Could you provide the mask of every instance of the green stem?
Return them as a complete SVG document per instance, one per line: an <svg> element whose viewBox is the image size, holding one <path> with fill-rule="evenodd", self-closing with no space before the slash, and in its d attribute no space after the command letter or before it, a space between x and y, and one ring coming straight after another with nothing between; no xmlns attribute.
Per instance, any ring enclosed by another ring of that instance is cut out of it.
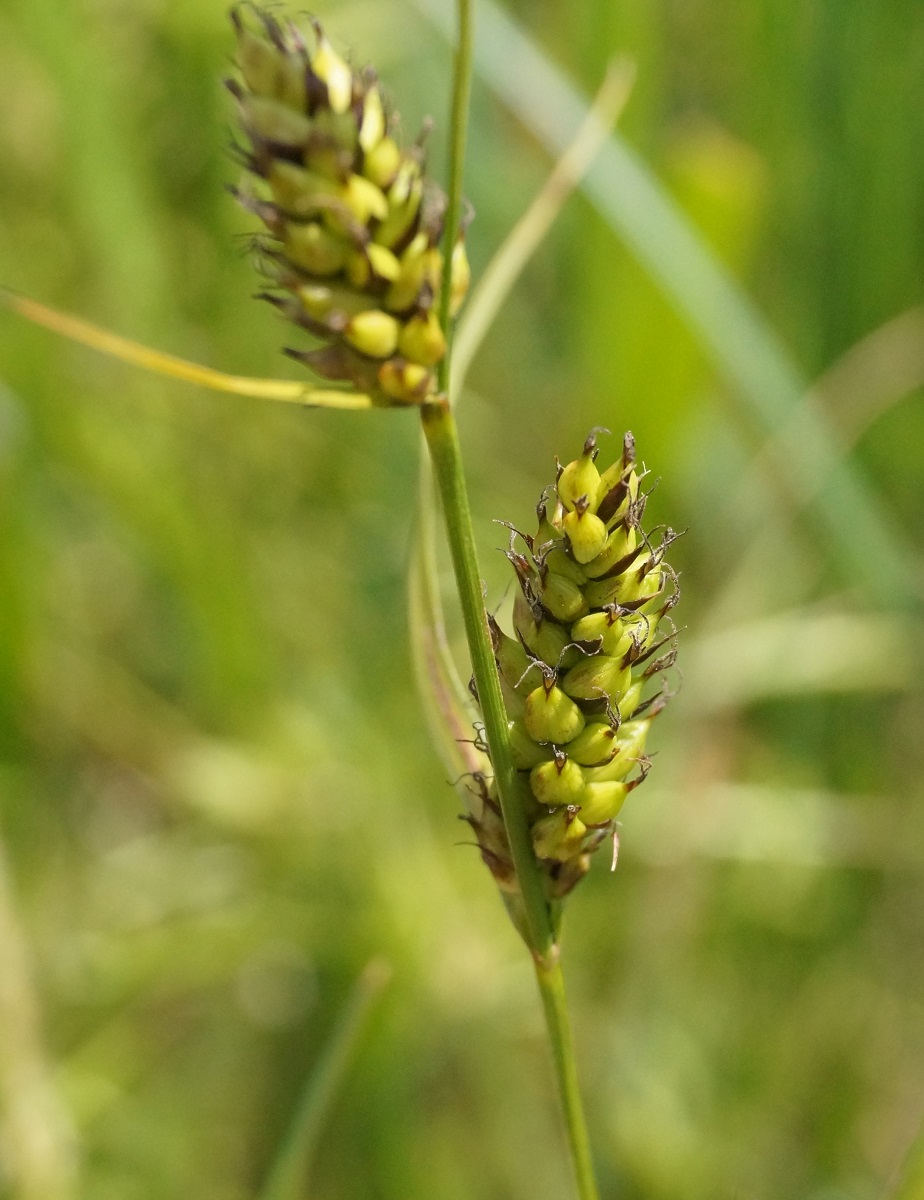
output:
<svg viewBox="0 0 924 1200"><path fill-rule="evenodd" d="M421 419L442 500L450 548L476 684L502 812L524 908L521 932L534 956L544 960L556 952L552 919L532 846L522 791L523 784L511 758L506 714L499 683L483 596L457 429L448 395L451 342L439 367L440 400L421 408ZM443 248L444 268L440 305L440 321L449 342L451 323L449 311L452 255L460 223L466 135L472 70L473 20L471 0L458 0L458 38L454 62L449 153L448 192Z"/></svg>
<svg viewBox="0 0 924 1200"><path fill-rule="evenodd" d="M507 719L496 666L478 564L458 433L448 394L450 354L448 350L439 367L440 398L421 408L421 420L441 497L451 556L496 786L522 902L520 930L532 954L540 990L580 1200L598 1200L584 1115L581 1101L556 934L526 816L524 782L511 757ZM455 59L450 140L448 195L444 241L444 273L439 318L449 342L452 252L458 235L462 203L462 181L472 61L472 0L458 0L459 34Z"/></svg>
<svg viewBox="0 0 924 1200"><path fill-rule="evenodd" d="M535 957L546 961L556 953L550 913L533 849L526 814L521 778L512 761L505 712L485 608L456 423L448 402L444 399L422 407L421 418L441 496L449 544L475 680L501 808L524 906L525 939Z"/></svg>
<svg viewBox="0 0 924 1200"><path fill-rule="evenodd" d="M563 974L559 957L555 956L552 962L545 964L536 961L535 968L545 1013L547 1029L554 1059L558 1087L563 1109L577 1188L580 1200L598 1200L598 1191L595 1179L590 1145L579 1088Z"/></svg>
<svg viewBox="0 0 924 1200"><path fill-rule="evenodd" d="M457 0L458 16L458 35L454 63L450 129L447 204L443 237L444 270L439 309L440 323L450 347L438 366L438 383L441 393L448 395L449 390L452 325L450 314L452 275L452 259L460 225L462 208L462 187L472 70L473 42L473 17L470 0Z"/></svg>
<svg viewBox="0 0 924 1200"><path fill-rule="evenodd" d="M597 1200L588 1136L580 1096L559 952L526 817L522 779L511 758L506 715L492 647L477 560L470 512L455 418L446 399L425 406L420 414L441 496L454 571L499 799L523 904L524 936L532 953L543 1006L580 1200Z"/></svg>

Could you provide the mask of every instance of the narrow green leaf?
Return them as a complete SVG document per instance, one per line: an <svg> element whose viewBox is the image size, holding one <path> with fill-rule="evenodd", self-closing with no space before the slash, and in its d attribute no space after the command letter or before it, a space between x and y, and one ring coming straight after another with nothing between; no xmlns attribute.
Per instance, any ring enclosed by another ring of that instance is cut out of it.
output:
<svg viewBox="0 0 924 1200"><path fill-rule="evenodd" d="M781 342L736 281L730 277L658 180L619 134L613 134L581 182L584 193L662 289L730 383L749 420L767 435L777 434L809 387ZM839 564L851 577L883 592L883 580L888 580L888 599L895 603L918 602L924 590L913 551L864 479L842 453L823 415L812 409L799 424L799 439L789 442L789 455L779 466L793 487L808 479L820 490L811 510ZM519 26L491 0L480 0L474 64L483 80L555 157L563 153L590 104ZM452 37L452 6L443 0L414 0L416 6L446 37Z"/></svg>
<svg viewBox="0 0 924 1200"><path fill-rule="evenodd" d="M391 968L380 960L373 960L364 968L332 1034L306 1085L290 1126L258 1200L300 1200L310 1193L308 1181L322 1125L328 1115L356 1053L374 1008L391 978Z"/></svg>
<svg viewBox="0 0 924 1200"><path fill-rule="evenodd" d="M804 411L818 408L833 430L844 453L853 448L873 424L924 385L924 308L914 307L894 317L862 338L830 365L789 413L777 432L767 437L741 473L738 486L730 489L722 504L727 514L763 505L763 523L722 581L722 587L714 599L707 621L719 629L740 609L741 598L755 588L755 572L765 575L774 562L774 546L785 536L798 537L799 515L818 493L820 481L807 479L786 490L786 508L774 502L779 491L771 485L778 463L785 460L791 444L799 440Z"/></svg>

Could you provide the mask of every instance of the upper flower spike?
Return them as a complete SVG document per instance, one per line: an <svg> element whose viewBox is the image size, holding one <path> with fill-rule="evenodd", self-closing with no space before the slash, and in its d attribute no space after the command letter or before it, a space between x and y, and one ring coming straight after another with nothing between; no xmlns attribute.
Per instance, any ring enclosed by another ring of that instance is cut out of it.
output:
<svg viewBox="0 0 924 1200"><path fill-rule="evenodd" d="M249 145L242 151L246 167L259 181L257 189L235 191L242 205L261 219L266 231L257 238L261 268L272 286L265 297L324 344L312 351L286 351L326 379L348 382L383 405L423 403L435 390L435 366L446 353L446 338L436 315L444 268L440 248L446 197L425 177L421 145L402 150L392 135L393 119L370 67L357 72L336 53L316 20L309 34L256 8L251 22L239 6L231 12L238 40L236 59L241 78L227 84L239 105L241 123ZM467 290L469 273L462 236L454 248L451 313L455 314Z"/></svg>

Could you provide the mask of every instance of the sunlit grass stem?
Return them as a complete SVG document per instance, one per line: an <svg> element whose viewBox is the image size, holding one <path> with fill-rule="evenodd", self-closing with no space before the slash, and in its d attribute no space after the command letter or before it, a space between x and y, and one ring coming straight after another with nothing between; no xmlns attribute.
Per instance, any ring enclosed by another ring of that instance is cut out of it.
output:
<svg viewBox="0 0 924 1200"><path fill-rule="evenodd" d="M457 427L448 394L451 346L439 368L441 398L421 409L422 422L443 507L449 545L471 659L511 855L523 901L523 934L534 960L567 1132L579 1200L597 1200L598 1196L580 1093L558 945L549 904L545 896L527 822L521 780L511 757L507 721L487 619ZM455 59L450 139L447 218L444 245L446 269L441 310L444 329L448 329L451 262L462 208L462 183L472 59L473 23L471 0L458 0L458 38Z"/></svg>

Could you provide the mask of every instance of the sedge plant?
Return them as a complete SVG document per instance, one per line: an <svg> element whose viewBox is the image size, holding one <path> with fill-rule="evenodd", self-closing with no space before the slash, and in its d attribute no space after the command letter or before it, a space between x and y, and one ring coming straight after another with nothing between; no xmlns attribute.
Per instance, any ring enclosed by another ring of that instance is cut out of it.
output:
<svg viewBox="0 0 924 1200"><path fill-rule="evenodd" d="M469 286L462 180L472 55L472 0L459 0L447 190L428 176L423 142L401 145L395 120L372 69L356 69L334 49L318 22L304 25L249 5L233 9L237 71L228 85L237 106L242 140L236 148L246 179L233 193L255 220L254 247L268 302L312 342L286 350L316 382L243 379L161 354L7 292L3 302L21 315L140 366L223 391L320 407L412 409L418 413L440 501L473 673L467 695L458 687L443 643L420 671L427 687L440 692L444 736L463 747L465 819L533 963L541 995L578 1194L584 1200L598 1196L578 1082L560 954L562 903L588 870L594 850L607 845L616 864L619 811L650 770L645 748L651 726L670 696L663 677L676 655L671 613L680 592L665 554L676 534L643 529L646 493L631 434L626 433L611 465L597 464L604 433L591 431L576 457L561 465L538 501L536 531L507 530L516 595L508 628L487 609L479 570L454 407L453 326ZM555 204L545 201L512 241L503 268L507 287ZM440 604L431 579L415 596L431 616ZM460 355L467 365L474 347L471 337ZM481 719L467 721L472 699ZM619 104L609 95L610 119Z"/></svg>

